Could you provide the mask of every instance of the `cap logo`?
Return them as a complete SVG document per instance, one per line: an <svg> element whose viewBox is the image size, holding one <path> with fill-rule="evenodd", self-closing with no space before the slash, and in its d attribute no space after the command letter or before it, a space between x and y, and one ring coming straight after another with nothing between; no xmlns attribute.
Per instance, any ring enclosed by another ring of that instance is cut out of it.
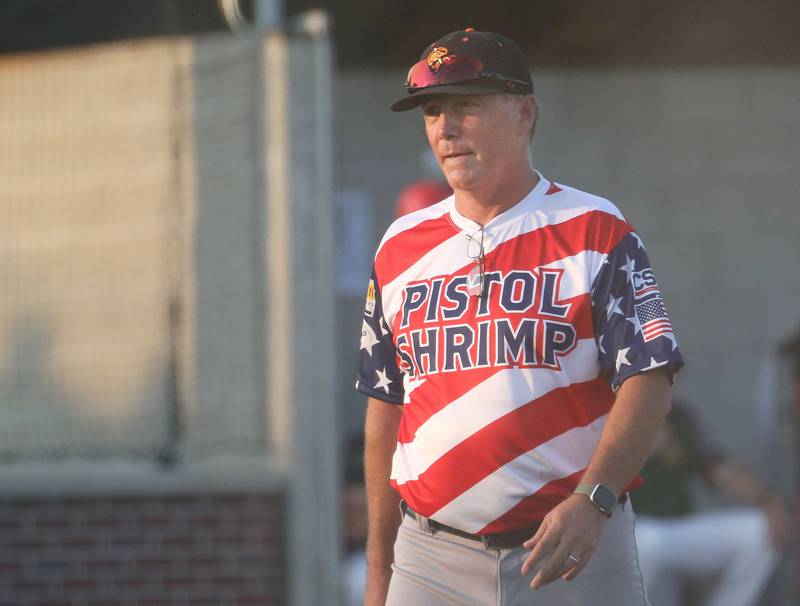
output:
<svg viewBox="0 0 800 606"><path fill-rule="evenodd" d="M449 52L447 48L441 47L435 47L427 58L427 63L430 70L434 73L438 72L438 71L444 63L444 58Z"/></svg>

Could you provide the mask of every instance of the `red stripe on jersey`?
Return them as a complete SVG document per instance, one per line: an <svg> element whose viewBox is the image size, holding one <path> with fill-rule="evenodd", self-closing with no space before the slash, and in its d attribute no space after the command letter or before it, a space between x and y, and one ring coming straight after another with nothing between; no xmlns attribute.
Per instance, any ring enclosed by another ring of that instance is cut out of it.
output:
<svg viewBox="0 0 800 606"><path fill-rule="evenodd" d="M608 253L633 229L628 223L606 212L594 210L562 222L545 226L515 237L499 245L486 256L487 270L502 268L505 264L514 269L514 259L525 258L527 267L533 268L550 263L586 250ZM423 222L390 238L381 248L376 258L375 267L380 287L390 283L434 248L457 233L457 228L452 224L449 214ZM458 275L472 268L474 264L470 262L451 275ZM515 257L518 253L525 257Z"/></svg>
<svg viewBox="0 0 800 606"><path fill-rule="evenodd" d="M375 269L379 284L382 286L391 282L438 245L455 235L458 231L451 221L448 212L439 217L422 222L407 230L400 232L385 242L376 256Z"/></svg>
<svg viewBox="0 0 800 606"><path fill-rule="evenodd" d="M547 484L534 494L521 500L518 504L494 521L480 530L478 534L491 534L526 527L541 521L552 509L573 493L586 469L582 469L569 476L555 480Z"/></svg>
<svg viewBox="0 0 800 606"><path fill-rule="evenodd" d="M404 405L398 435L398 441L404 443L413 441L416 430L437 412L498 372L503 368L483 367L455 373L443 373L430 375L421 386L417 387L411 394L409 403Z"/></svg>
<svg viewBox="0 0 800 606"><path fill-rule="evenodd" d="M588 250L604 253L610 253L618 243L633 230L629 224L610 214L600 211L591 211L563 222L546 226L520 235L499 245L486 256L486 271L497 269L522 269L518 261L523 258L527 266L533 269Z"/></svg>
<svg viewBox="0 0 800 606"><path fill-rule="evenodd" d="M587 470L583 469L567 477L550 482L535 493L523 499L514 507L497 519L479 531L479 534L489 534L511 530L528 526L540 521L555 507L572 494ZM643 486L643 480L638 474L623 492L629 492Z"/></svg>
<svg viewBox="0 0 800 606"><path fill-rule="evenodd" d="M523 234L503 243L486 255L487 272L502 268L521 269L519 259L525 259L525 265L532 269L587 250L609 253L632 229L629 224L608 213L601 211L590 211L572 219ZM432 375L411 393L411 405L406 405L398 436L400 442L410 442L418 428L432 415L500 370L491 367L444 375ZM568 320L575 325L579 338L594 336L591 314L590 293L585 293L586 301L580 301L580 296L571 300L575 302ZM487 319L496 317L500 310L496 292L492 291ZM475 264L469 263L451 275L461 275L469 272ZM397 313L392 328L396 336L399 332L401 314ZM467 313L473 314L478 304L476 297L470 297L471 310ZM436 377L447 377L443 380Z"/></svg>
<svg viewBox="0 0 800 606"><path fill-rule="evenodd" d="M569 299L565 299L561 302L571 304L570 312L567 317L567 321L572 324L576 331L576 338L579 340L595 337L595 331L594 322L591 311L591 293L585 293Z"/></svg>
<svg viewBox="0 0 800 606"><path fill-rule="evenodd" d="M425 382L411 393L409 403L405 405L398 434L398 440L403 443L412 441L418 428L432 416L480 384L508 366L498 367L492 366L462 370L457 373L440 373L427 376ZM591 310L591 293L586 293L560 302L572 304L570 312L565 320L575 327L577 340L594 338L594 328ZM489 347L489 358L493 359L496 348L494 342ZM473 298L473 304L477 306L477 299ZM496 302L491 305L490 310L496 306Z"/></svg>
<svg viewBox="0 0 800 606"><path fill-rule="evenodd" d="M608 412L615 398L605 377L601 376L595 379L552 391L508 413L465 439L432 464L419 478L395 487L414 510L428 517L492 473L527 452L573 428L587 425Z"/></svg>
<svg viewBox="0 0 800 606"><path fill-rule="evenodd" d="M563 190L555 184L557 183L551 181L548 189L545 194L546 195L551 195L559 192Z"/></svg>

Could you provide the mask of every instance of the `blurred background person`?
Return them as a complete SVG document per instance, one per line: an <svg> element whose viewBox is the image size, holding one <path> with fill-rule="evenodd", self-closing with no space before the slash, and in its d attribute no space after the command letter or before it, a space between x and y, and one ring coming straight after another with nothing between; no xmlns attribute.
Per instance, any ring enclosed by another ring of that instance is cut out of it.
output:
<svg viewBox="0 0 800 606"><path fill-rule="evenodd" d="M347 440L343 460L345 468L345 482L343 488L342 505L345 551L342 563L342 580L344 600L344 606L361 606L363 602L364 587L366 576L366 563L364 550L366 542L366 496L364 482L363 459L364 448L363 435L359 427L358 432ZM435 178L439 170L430 148L420 153L420 164L424 177L410 183L402 189L395 201L394 211L397 218L436 203L452 194L452 189L440 179Z"/></svg>
<svg viewBox="0 0 800 606"><path fill-rule="evenodd" d="M420 151L418 160L421 171L421 178L410 183L401 190L395 202L394 217L398 218L416 210L420 210L444 199L452 194L452 190L443 179L434 155L428 147Z"/></svg>
<svg viewBox="0 0 800 606"><path fill-rule="evenodd" d="M683 604L689 587L698 588L707 595L706 606L746 606L755 604L780 561L782 549L789 539L790 524L784 498L766 486L759 476L733 461L711 442L686 403L675 401L641 474L645 481L645 486L634 492L632 498L637 515L636 536L641 567L652 606L679 606ZM736 508L696 511L691 494L691 482L699 476L710 489L734 500L738 504Z"/></svg>
<svg viewBox="0 0 800 606"><path fill-rule="evenodd" d="M452 191L448 186L438 181L430 180L420 180L412 183L405 187L398 196L395 207L395 217L399 218L414 211L419 210L439 201L451 195Z"/></svg>
<svg viewBox="0 0 800 606"><path fill-rule="evenodd" d="M342 568L343 606L361 606L363 602L364 587L366 575L366 562L364 552L367 534L367 521L366 496L364 482L363 459L364 443L362 435L354 435L347 443L344 457L345 475L342 498L344 545L344 556L342 560Z"/></svg>

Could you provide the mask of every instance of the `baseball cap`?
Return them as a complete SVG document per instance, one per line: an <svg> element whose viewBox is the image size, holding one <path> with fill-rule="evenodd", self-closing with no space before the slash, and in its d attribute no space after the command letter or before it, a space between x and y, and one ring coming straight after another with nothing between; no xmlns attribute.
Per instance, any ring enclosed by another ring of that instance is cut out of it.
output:
<svg viewBox="0 0 800 606"><path fill-rule="evenodd" d="M437 94L472 95L505 93L518 94L533 94L533 84L525 55L512 40L500 34L468 28L450 33L427 47L420 56L420 60L410 68L405 85L408 94L391 105L391 111L406 111L417 107L425 97Z"/></svg>

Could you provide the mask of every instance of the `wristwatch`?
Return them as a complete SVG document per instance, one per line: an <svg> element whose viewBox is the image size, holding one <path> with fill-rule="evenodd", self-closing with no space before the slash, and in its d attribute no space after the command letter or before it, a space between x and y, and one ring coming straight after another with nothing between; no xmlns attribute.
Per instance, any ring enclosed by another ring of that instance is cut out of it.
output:
<svg viewBox="0 0 800 606"><path fill-rule="evenodd" d="M573 493L587 495L592 503L603 513L610 518L618 502L618 498L609 488L602 484L580 483Z"/></svg>

